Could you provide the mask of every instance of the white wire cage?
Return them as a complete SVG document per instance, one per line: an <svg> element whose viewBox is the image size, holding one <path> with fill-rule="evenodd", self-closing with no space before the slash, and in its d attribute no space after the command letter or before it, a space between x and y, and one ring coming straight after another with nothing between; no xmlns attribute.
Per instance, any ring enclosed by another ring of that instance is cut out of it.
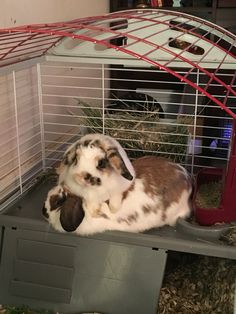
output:
<svg viewBox="0 0 236 314"><path fill-rule="evenodd" d="M87 132L100 132L108 134L118 139L127 151L131 158L152 154L164 156L182 164L194 175L203 168L221 167L227 171L231 150L232 133L235 116L235 36L215 25L185 14L161 10L136 10L115 13L104 16L77 20L63 23L29 26L3 30L0 35L2 71L3 75L1 82L2 99L1 166L0 171L2 208L25 191L41 173L59 162L67 146Z"/></svg>
<svg viewBox="0 0 236 314"><path fill-rule="evenodd" d="M80 136L86 132L102 132L112 135L123 144L131 158L145 154L154 154L163 155L181 163L190 169L193 173L204 165L210 166L227 163L230 138L230 127L232 119L224 115L219 107L209 103L204 95L200 95L192 88L182 82L178 82L169 75L164 75L161 71L154 69L137 69L112 65L105 65L77 64L73 66L66 64L60 68L64 70L64 75L50 73L50 71L58 71L58 65L45 64L41 66L41 74L44 122L44 140L46 145L52 145L52 150L46 149L46 165L50 164L49 152L54 153L53 147L57 144L62 145L66 142L62 139L68 135L69 129L74 130L67 138L71 143L76 136ZM204 80L197 72L193 75L200 86L205 84ZM227 125L229 133L225 134L222 130L222 125ZM225 96L216 92L215 97L222 98ZM227 80L231 74L223 74ZM206 111L213 110L214 114ZM179 73L185 73L183 69ZM215 85L216 91L219 86ZM205 148L208 152L204 153Z"/></svg>

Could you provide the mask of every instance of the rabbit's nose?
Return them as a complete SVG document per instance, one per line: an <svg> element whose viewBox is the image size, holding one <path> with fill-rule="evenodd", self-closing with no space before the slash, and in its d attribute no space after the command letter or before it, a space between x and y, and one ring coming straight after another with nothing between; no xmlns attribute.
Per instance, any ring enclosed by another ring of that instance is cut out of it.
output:
<svg viewBox="0 0 236 314"><path fill-rule="evenodd" d="M97 177L95 177L88 173L86 173L84 177L84 180L92 185L101 185L101 179Z"/></svg>
<svg viewBox="0 0 236 314"><path fill-rule="evenodd" d="M92 177L90 180L91 185L97 185L97 186L101 185L101 179L97 177Z"/></svg>
<svg viewBox="0 0 236 314"><path fill-rule="evenodd" d="M85 181L90 181L90 180L92 177L92 175L88 173L87 172L84 176Z"/></svg>

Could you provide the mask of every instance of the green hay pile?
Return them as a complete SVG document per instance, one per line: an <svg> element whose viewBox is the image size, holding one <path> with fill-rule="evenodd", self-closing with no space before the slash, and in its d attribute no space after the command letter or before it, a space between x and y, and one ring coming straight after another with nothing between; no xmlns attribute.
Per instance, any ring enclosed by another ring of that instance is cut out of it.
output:
<svg viewBox="0 0 236 314"><path fill-rule="evenodd" d="M123 147L127 150L130 158L135 158L143 156L145 154L157 154L161 156L170 158L176 162L184 162L187 149L188 136L189 134L188 128L192 123L192 119L188 117L178 117L175 123L167 123L159 118L159 111L139 111L136 116L131 110L127 111L123 110L122 112L110 114L100 108L92 107L83 102L79 101L79 104L84 116L81 120L80 123L89 129L90 132L102 133L104 129L106 134L118 139Z"/></svg>
<svg viewBox="0 0 236 314"><path fill-rule="evenodd" d="M211 182L205 183L200 186L198 191L196 195L196 205L201 208L209 208L207 209L214 208L218 208L220 204L223 184L222 186L222 181L213 181Z"/></svg>

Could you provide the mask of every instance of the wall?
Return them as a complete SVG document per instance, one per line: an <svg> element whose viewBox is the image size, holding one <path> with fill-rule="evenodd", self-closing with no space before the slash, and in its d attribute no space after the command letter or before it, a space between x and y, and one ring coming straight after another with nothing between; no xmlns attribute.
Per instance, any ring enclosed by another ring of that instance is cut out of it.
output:
<svg viewBox="0 0 236 314"><path fill-rule="evenodd" d="M63 21L74 19L81 17L104 14L109 11L109 0L41 0L1 0L0 21L0 28L10 27L27 24L39 23L43 23Z"/></svg>

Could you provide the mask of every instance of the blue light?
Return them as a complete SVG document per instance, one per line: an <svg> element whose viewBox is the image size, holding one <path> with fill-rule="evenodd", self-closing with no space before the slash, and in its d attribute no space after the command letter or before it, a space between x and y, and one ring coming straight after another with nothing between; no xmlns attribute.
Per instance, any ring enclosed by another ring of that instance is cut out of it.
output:
<svg viewBox="0 0 236 314"><path fill-rule="evenodd" d="M222 140L222 144L225 145L227 145L228 147L231 136L232 132L232 122L230 121L225 121L224 124L223 128L223 132L222 136L224 139Z"/></svg>

